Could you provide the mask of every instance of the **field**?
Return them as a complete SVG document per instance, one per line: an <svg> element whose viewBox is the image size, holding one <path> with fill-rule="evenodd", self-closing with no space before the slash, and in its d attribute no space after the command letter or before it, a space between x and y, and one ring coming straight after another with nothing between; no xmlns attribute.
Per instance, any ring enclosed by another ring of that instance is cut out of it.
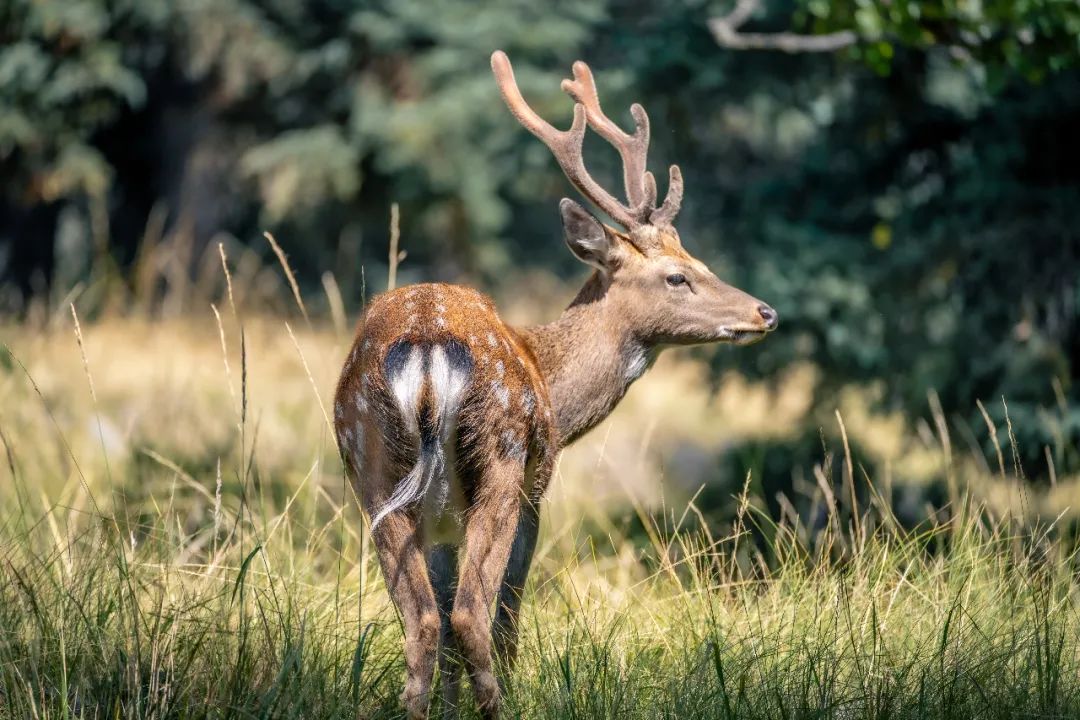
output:
<svg viewBox="0 0 1080 720"><path fill-rule="evenodd" d="M788 512L773 518L749 474L745 487L732 489L722 518L701 512L694 468L738 439L780 436L805 423L812 369L795 370L768 389L727 377L712 394L698 360L672 354L638 384L614 417L565 454L549 497L523 617L522 660L505 704L507 717L630 718L1000 718L1080 716L1080 590L1076 558L1052 520L1070 521L1075 479L1061 478L1047 490L1024 489L1005 445L998 457L977 457L952 446L944 420L929 434L896 417L875 416L856 395L837 397L844 433L866 458L837 449L834 467L807 468L812 526ZM400 625L385 592L360 514L335 452L326 408L349 335L340 324L239 313L225 301L216 308L159 322L109 317L77 328L70 313L2 329L0 428L4 445L0 495L0 718L395 718L403 674ZM951 480L950 504L914 526L897 522L885 486L945 472Z"/></svg>

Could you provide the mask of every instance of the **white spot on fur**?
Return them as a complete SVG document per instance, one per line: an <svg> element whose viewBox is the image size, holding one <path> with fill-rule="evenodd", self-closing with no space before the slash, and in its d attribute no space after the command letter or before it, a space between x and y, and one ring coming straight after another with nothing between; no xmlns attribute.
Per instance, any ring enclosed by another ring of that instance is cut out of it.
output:
<svg viewBox="0 0 1080 720"><path fill-rule="evenodd" d="M504 364L502 360L498 360L495 364L495 369L498 375L501 377L505 374L505 368Z"/></svg>
<svg viewBox="0 0 1080 720"><path fill-rule="evenodd" d="M418 432L418 420L417 411L424 380L422 351L416 347L412 347L404 366L391 376L391 389L396 401L406 428L413 433Z"/></svg>
<svg viewBox="0 0 1080 720"><path fill-rule="evenodd" d="M343 417L344 411L343 405L340 402L335 404L335 418L340 419Z"/></svg>
<svg viewBox="0 0 1080 720"><path fill-rule="evenodd" d="M364 426L360 423L356 423L356 435L355 442L353 446L353 463L355 468L359 470L362 464L364 457Z"/></svg>
<svg viewBox="0 0 1080 720"><path fill-rule="evenodd" d="M531 415L535 406L535 402L533 394L528 388L525 388L522 393L521 403L525 413Z"/></svg>
<svg viewBox="0 0 1080 720"><path fill-rule="evenodd" d="M366 413L368 408L366 400L362 392L357 392L354 399L357 410L361 413Z"/></svg>
<svg viewBox="0 0 1080 720"><path fill-rule="evenodd" d="M647 353L644 348L639 348L634 351L629 358L627 364L624 376L627 382L632 382L641 377L648 368L649 360Z"/></svg>
<svg viewBox="0 0 1080 720"><path fill-rule="evenodd" d="M509 389L501 383L497 382L492 382L491 387L494 394L499 403L504 409L508 409L509 405L510 395Z"/></svg>
<svg viewBox="0 0 1080 720"><path fill-rule="evenodd" d="M495 347L497 343L496 337L495 337L494 333L489 332L487 336L487 341L491 347Z"/></svg>
<svg viewBox="0 0 1080 720"><path fill-rule="evenodd" d="M445 313L447 310L447 306L444 304L440 302L435 305L435 308L438 313Z"/></svg>
<svg viewBox="0 0 1080 720"><path fill-rule="evenodd" d="M435 322L439 327L444 328L447 326L447 322L445 318L441 316L437 316L435 319Z"/></svg>
<svg viewBox="0 0 1080 720"><path fill-rule="evenodd" d="M518 436L510 430L504 430L502 436L502 440L507 454L509 458L520 461L524 461L526 456L524 444Z"/></svg>

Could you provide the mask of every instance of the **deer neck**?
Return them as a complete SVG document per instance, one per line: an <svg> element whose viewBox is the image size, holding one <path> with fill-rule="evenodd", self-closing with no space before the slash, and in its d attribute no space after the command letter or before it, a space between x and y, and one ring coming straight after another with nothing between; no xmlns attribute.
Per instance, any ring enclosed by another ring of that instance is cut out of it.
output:
<svg viewBox="0 0 1080 720"><path fill-rule="evenodd" d="M562 445L568 445L607 417L625 394L630 385L645 372L655 359L658 350L649 347L636 337L624 312L612 302L599 275L595 273L569 307L552 323L520 329L520 334L533 352L547 383Z"/></svg>

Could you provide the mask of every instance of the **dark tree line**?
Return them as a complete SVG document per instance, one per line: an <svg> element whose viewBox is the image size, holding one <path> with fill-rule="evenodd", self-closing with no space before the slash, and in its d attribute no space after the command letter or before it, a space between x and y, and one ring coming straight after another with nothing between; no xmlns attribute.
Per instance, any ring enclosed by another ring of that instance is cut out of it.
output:
<svg viewBox="0 0 1080 720"><path fill-rule="evenodd" d="M717 360L762 375L805 360L822 368L821 407L840 383L883 381L883 403L925 414L928 392L936 392L950 417L977 426L976 399L983 401L1001 427L1005 395L1030 475L1043 475L1047 447L1061 471L1079 468L1080 408L1080 145L1073 136L1080 123L1080 7L1070 2L898 2L652 3L600 0L541 4L515 0L479 7L465 0L360 2L345 0L14 0L0 8L0 306L20 314L31 297L57 298L76 280L122 294L137 290L134 268L150 227L159 226L167 242L184 241L191 274L203 249L221 240L266 254L259 231L272 228L312 291L324 269L337 270L347 300L359 301L359 264L381 278L389 203L400 202L413 278L466 278L496 284L528 265L575 273L558 239L556 199L569 190L544 149L507 117L488 71L488 55L497 46L510 52L529 100L549 118L568 123L571 105L557 85L577 56L594 66L610 114L638 99L653 117L655 170L676 160L686 175L687 201L680 228L689 246L781 311L785 331L750 355L721 354Z"/></svg>

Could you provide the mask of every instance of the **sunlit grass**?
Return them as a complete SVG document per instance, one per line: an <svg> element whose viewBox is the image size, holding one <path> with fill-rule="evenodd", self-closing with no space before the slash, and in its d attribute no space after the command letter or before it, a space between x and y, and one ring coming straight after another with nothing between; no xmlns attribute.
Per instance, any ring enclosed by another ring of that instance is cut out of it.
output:
<svg viewBox="0 0 1080 720"><path fill-rule="evenodd" d="M49 718L180 717L396 717L402 676L401 633L322 413L348 339L338 333L293 323L294 343L281 320L254 317L242 324L223 307L220 334L214 315L156 325L119 320L81 326L86 363L70 326L45 332L9 327L0 372L0 431L0 716ZM696 364L672 360L631 392L627 406L565 458L552 492L525 606L521 661L507 700L506 715L530 717L776 717L1074 717L1080 714L1080 629L1075 556L1030 509L1062 490L1026 492L992 460L953 457L960 501L913 530L901 528L879 488L894 479L862 475L838 448L832 471L824 459L802 520L770 518L763 499L734 487L728 514L707 518L693 502L694 485L672 475L667 462L687 441L720 453L721 438L782 435L801 421L812 373L794 374L773 391L728 379L712 400ZM851 412L845 423L853 440L877 432L879 453L915 453L913 442L880 435L898 422ZM941 472L944 455L927 441L919 461ZM1001 494L1000 512L981 509L990 492ZM857 483L855 516L847 493Z"/></svg>

